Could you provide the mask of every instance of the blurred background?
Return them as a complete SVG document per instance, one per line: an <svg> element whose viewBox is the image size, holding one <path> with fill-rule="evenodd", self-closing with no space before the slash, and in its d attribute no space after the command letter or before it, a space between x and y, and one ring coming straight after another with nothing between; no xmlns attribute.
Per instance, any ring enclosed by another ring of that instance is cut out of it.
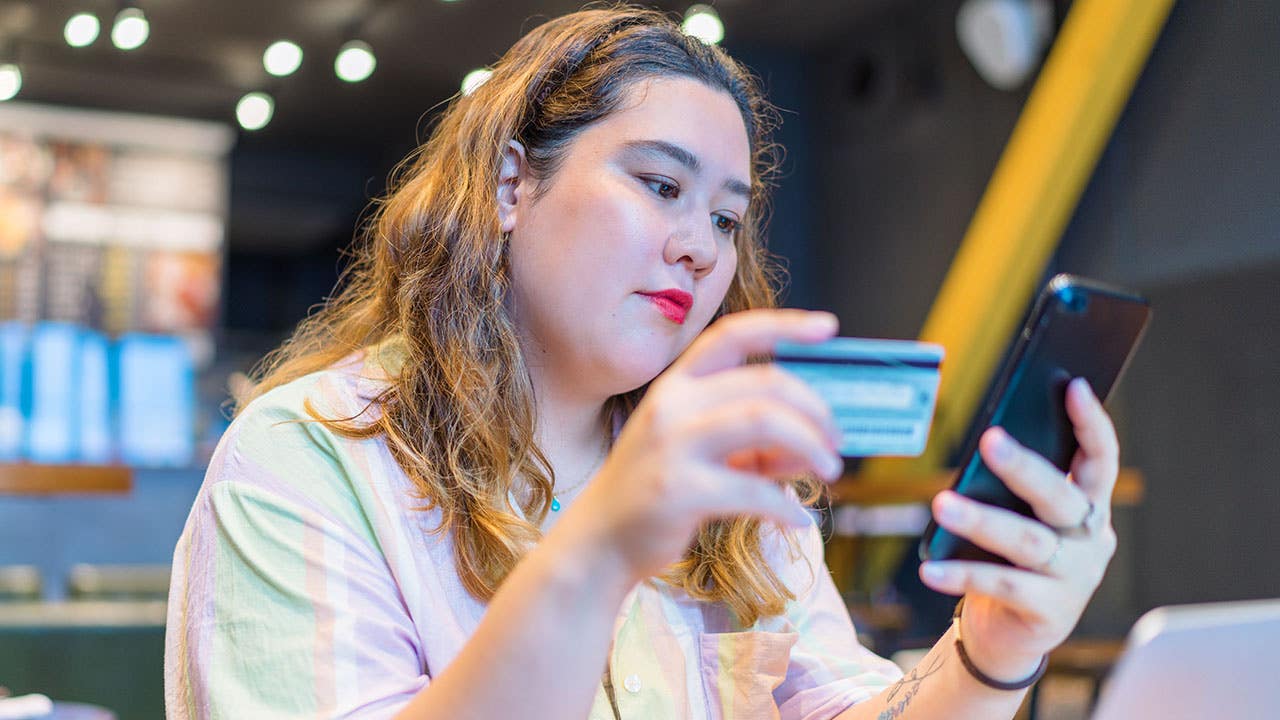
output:
<svg viewBox="0 0 1280 720"><path fill-rule="evenodd" d="M1130 625L1147 609L1163 604L1280 596L1280 359L1280 51L1280 9L1273 3L1142 0L721 0L709 6L654 3L686 19L686 31L721 44L758 74L785 121L775 137L788 151L770 223L770 245L789 265L788 305L835 310L847 336L945 339L949 366L963 366L969 400L940 400L938 446L923 462L852 465L823 512L831 567L867 642L885 654L927 645L945 628L952 601L924 590L915 578L914 545L928 501L969 431L973 413L1037 287L1053 272L1077 273L1140 291L1156 310L1148 334L1112 401L1126 466L1115 512L1121 547L1074 640L1053 665L1071 704L1041 697L1040 717L1082 717ZM581 5L559 0L281 0L274 2L163 0L0 0L0 687L104 707L120 718L161 718L164 600L173 548L227 418L228 387L332 290L357 225L391 169L423 137L439 104L474 82L526 29ZM940 291L947 277L998 287L996 303L970 306ZM967 311L971 333L938 324Z"/></svg>

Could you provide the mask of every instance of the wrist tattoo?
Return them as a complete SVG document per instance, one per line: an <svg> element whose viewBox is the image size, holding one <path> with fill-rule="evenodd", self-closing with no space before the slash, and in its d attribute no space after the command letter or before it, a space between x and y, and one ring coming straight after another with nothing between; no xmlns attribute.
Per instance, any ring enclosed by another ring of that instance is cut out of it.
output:
<svg viewBox="0 0 1280 720"><path fill-rule="evenodd" d="M906 709L918 692L924 679L937 672L945 661L941 655L932 658L926 667L917 666L891 687L885 698L889 706L879 714L877 720L894 720L901 717Z"/></svg>

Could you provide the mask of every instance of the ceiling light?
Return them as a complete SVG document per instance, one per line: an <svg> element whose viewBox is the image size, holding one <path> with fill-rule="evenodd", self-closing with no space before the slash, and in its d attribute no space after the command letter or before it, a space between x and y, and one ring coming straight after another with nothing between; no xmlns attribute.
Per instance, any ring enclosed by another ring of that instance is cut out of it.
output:
<svg viewBox="0 0 1280 720"><path fill-rule="evenodd" d="M275 76L282 77L292 74L299 68L303 57L303 51L297 44L287 40L280 40L271 44L263 54L263 65L267 72Z"/></svg>
<svg viewBox="0 0 1280 720"><path fill-rule="evenodd" d="M129 51L137 48L146 42L149 35L149 24L141 8L129 7L120 11L116 16L111 35L113 44L120 50Z"/></svg>
<svg viewBox="0 0 1280 720"><path fill-rule="evenodd" d="M683 32L711 45L718 44L724 37L724 25L715 10L711 6L703 4L697 4L692 6L686 11L684 20L681 27Z"/></svg>
<svg viewBox="0 0 1280 720"><path fill-rule="evenodd" d="M97 39L100 31L100 24L98 18L91 13L83 12L74 15L68 20L64 28L64 37L69 46L78 48L90 45Z"/></svg>
<svg viewBox="0 0 1280 720"><path fill-rule="evenodd" d="M334 66L337 76L344 81L353 83L362 81L370 76L376 67L376 60L371 47L365 42L358 40L352 40L343 45L335 60Z"/></svg>
<svg viewBox="0 0 1280 720"><path fill-rule="evenodd" d="M981 77L994 87L1004 90L1014 90L1021 86L1034 72L1044 50L1048 45L1053 32L1053 4L1048 0L965 0L957 12L956 27L959 45Z"/></svg>
<svg viewBox="0 0 1280 720"><path fill-rule="evenodd" d="M236 118L243 129L251 131L259 130L267 125L272 117L274 109L274 102L270 95L262 92L250 92L242 97L236 105Z"/></svg>
<svg viewBox="0 0 1280 720"><path fill-rule="evenodd" d="M0 101L6 101L17 95L22 85L22 76L20 68L15 64L9 63L4 64L0 64Z"/></svg>
<svg viewBox="0 0 1280 720"><path fill-rule="evenodd" d="M492 70L485 68L471 70L463 79L461 85L461 90L463 95L469 95L476 89L487 81L492 74Z"/></svg>

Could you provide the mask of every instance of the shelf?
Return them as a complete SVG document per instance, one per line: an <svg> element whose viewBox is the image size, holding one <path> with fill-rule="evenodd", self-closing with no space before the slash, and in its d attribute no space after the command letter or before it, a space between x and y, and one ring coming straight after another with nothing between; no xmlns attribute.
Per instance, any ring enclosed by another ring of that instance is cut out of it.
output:
<svg viewBox="0 0 1280 720"><path fill-rule="evenodd" d="M74 494L126 494L132 489L132 469L126 466L106 465L51 465L24 463L8 464L0 463L0 495L51 495Z"/></svg>
<svg viewBox="0 0 1280 720"><path fill-rule="evenodd" d="M127 600L93 601L77 600L49 602L14 602L0 603L0 629L61 629L84 628L96 630L110 628L115 629L138 628L163 629L166 618L166 600Z"/></svg>
<svg viewBox="0 0 1280 720"><path fill-rule="evenodd" d="M924 475L887 475L865 476L859 473L848 473L830 486L831 504L879 505L929 503L935 494L951 486L957 470L944 470ZM1141 472L1134 468L1122 468L1119 473L1113 497L1113 506L1135 506L1141 502L1144 491L1144 482Z"/></svg>

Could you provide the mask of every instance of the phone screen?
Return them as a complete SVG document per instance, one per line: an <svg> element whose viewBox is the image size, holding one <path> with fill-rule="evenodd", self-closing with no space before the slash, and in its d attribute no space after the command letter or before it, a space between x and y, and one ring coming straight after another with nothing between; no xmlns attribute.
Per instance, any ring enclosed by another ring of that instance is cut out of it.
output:
<svg viewBox="0 0 1280 720"><path fill-rule="evenodd" d="M1149 302L1137 295L1069 275L1057 275L1045 288L1022 331L1008 362L978 420L980 429L999 425L1024 446L1041 455L1063 471L1067 471L1078 446L1065 407L1066 386L1074 377L1084 377L1104 402L1128 362L1142 334L1150 314ZM983 462L978 451L978 432L965 449L953 490L972 499L1034 517L1029 505L1011 492ZM1006 560L980 548L931 522L920 544L920 556L927 560L955 559L980 560L1008 564Z"/></svg>

